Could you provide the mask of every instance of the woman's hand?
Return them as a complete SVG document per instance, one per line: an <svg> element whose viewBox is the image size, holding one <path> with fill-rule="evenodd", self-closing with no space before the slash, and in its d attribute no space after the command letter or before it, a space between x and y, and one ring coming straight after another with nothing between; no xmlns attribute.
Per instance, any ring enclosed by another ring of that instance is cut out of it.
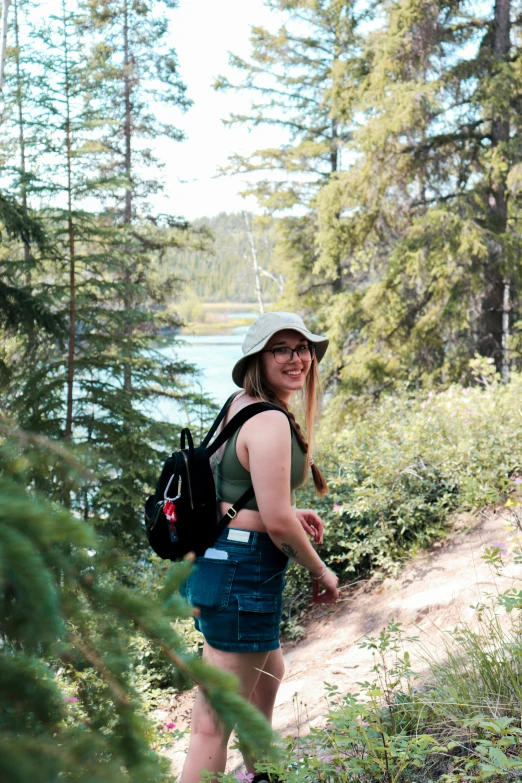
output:
<svg viewBox="0 0 522 783"><path fill-rule="evenodd" d="M315 544L321 544L323 540L323 532L324 528L323 521L315 511L310 509L296 509L295 511L296 517L307 534L311 536Z"/></svg>
<svg viewBox="0 0 522 783"><path fill-rule="evenodd" d="M327 568L324 574L321 578L314 581L314 595L313 599L315 603L334 603L339 597L338 582L338 578L331 569ZM319 585L325 588L321 593Z"/></svg>

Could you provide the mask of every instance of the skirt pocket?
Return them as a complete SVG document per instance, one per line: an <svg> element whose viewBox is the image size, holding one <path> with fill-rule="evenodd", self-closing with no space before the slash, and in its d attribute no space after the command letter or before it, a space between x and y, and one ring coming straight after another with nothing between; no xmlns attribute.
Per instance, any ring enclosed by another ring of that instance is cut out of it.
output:
<svg viewBox="0 0 522 783"><path fill-rule="evenodd" d="M266 641L278 638L281 609L281 599L276 596L244 595L237 596L239 610L238 615L238 639L244 641Z"/></svg>
<svg viewBox="0 0 522 783"><path fill-rule="evenodd" d="M206 558L202 557L197 559L194 570L189 577L186 586L186 595L189 603L203 611L219 611L224 609L228 606L234 577L238 561Z"/></svg>

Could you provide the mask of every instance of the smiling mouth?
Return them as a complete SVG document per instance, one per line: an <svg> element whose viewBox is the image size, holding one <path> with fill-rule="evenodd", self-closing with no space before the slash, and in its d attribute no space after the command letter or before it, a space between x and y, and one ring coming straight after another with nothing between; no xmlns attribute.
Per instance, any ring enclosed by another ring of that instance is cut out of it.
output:
<svg viewBox="0 0 522 783"><path fill-rule="evenodd" d="M297 370L293 371L285 371L284 375L285 374L286 374L292 377L297 377L301 375L302 374L302 370Z"/></svg>

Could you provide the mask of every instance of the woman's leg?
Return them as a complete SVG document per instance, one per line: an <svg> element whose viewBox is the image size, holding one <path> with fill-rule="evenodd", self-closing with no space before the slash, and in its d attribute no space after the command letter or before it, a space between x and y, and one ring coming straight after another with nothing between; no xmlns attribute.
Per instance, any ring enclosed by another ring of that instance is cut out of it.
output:
<svg viewBox="0 0 522 783"><path fill-rule="evenodd" d="M202 693L198 690L192 713L190 745L179 783L200 783L200 776L203 769L216 773L225 771L228 741L230 732L224 732ZM225 652L213 648L205 642L203 652L203 657L207 663L236 674L241 682L241 693L246 700L250 699L270 652L245 653Z"/></svg>
<svg viewBox="0 0 522 783"><path fill-rule="evenodd" d="M281 647L270 652L263 667L263 669L251 695L250 700L263 714L271 726L272 722L273 711L278 690L284 675L285 667ZM248 772L255 773L253 761L249 759L245 759L245 764L247 768Z"/></svg>
<svg viewBox="0 0 522 783"><path fill-rule="evenodd" d="M262 671L253 691L250 700L265 716L270 725L272 720L273 711L278 690L284 676L285 668L281 647L269 653Z"/></svg>

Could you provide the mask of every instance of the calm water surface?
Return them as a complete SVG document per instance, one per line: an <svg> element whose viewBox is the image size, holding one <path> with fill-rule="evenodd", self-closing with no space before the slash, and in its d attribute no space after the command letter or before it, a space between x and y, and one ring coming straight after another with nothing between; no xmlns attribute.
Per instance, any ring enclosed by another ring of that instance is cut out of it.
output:
<svg viewBox="0 0 522 783"><path fill-rule="evenodd" d="M234 329L229 334L213 335L184 335L172 339L172 344L162 348L161 352L167 357L188 362L196 366L200 372L198 382L201 386L202 391L211 396L216 403L220 405L237 389L231 378L231 372L235 363L242 355L241 345L249 326L242 326ZM161 400L156 407L158 417L162 420L179 419L179 409L176 404L168 400Z"/></svg>

